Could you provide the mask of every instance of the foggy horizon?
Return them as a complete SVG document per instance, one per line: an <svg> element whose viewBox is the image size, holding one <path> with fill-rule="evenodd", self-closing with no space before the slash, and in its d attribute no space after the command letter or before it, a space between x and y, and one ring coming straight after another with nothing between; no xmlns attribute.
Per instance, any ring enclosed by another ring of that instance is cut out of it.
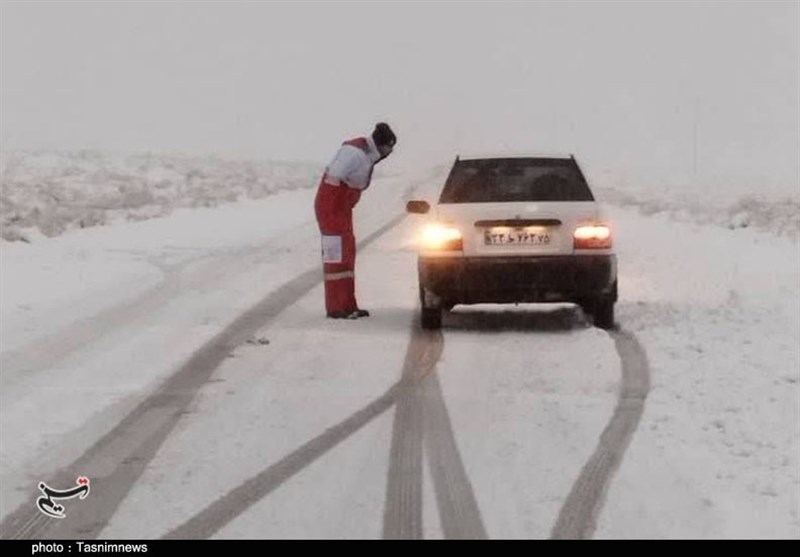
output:
<svg viewBox="0 0 800 557"><path fill-rule="evenodd" d="M209 2L109 3L75 2L2 2L2 150L97 150L130 152L159 151L241 158L327 162L342 139L369 133L376 121L388 121L398 134L398 150L381 167L391 171L447 162L464 151L570 152L593 168L634 179L688 183L755 180L763 186L800 183L800 2L747 2L566 2L434 2L430 3L364 2Z"/></svg>

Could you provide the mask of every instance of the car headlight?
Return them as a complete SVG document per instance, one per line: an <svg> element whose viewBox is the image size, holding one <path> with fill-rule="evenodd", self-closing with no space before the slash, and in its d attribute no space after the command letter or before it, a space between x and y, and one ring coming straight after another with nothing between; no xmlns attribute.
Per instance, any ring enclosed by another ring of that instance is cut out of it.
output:
<svg viewBox="0 0 800 557"><path fill-rule="evenodd" d="M586 225L578 227L574 232L574 249L608 249L612 247L612 241L611 230L607 225L601 224L595 224L591 225Z"/></svg>
<svg viewBox="0 0 800 557"><path fill-rule="evenodd" d="M421 240L422 246L426 249L432 250L455 251L463 249L462 233L456 228L437 223L428 225L423 231Z"/></svg>

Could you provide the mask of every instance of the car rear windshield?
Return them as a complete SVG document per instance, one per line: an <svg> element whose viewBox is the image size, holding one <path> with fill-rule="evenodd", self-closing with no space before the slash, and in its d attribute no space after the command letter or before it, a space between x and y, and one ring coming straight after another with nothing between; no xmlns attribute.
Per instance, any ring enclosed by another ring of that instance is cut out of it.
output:
<svg viewBox="0 0 800 557"><path fill-rule="evenodd" d="M593 196L585 179L574 159L536 158L495 158L487 159L457 160L450 173L440 197L439 203L465 203L535 201L594 201Z"/></svg>

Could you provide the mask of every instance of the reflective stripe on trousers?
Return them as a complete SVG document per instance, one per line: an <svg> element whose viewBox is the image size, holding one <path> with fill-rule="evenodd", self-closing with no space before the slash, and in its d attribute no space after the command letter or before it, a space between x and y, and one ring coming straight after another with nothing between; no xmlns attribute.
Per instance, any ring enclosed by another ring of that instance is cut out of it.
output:
<svg viewBox="0 0 800 557"><path fill-rule="evenodd" d="M354 278L354 271L343 271L345 272L331 273L324 273L324 280L328 281L331 280L337 280L347 278Z"/></svg>

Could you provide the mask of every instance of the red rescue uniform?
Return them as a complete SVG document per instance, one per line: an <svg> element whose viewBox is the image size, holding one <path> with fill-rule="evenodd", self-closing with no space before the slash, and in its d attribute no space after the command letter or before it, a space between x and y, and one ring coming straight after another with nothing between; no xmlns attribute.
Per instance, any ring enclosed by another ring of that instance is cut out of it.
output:
<svg viewBox="0 0 800 557"><path fill-rule="evenodd" d="M315 200L315 212L322 239L322 253L324 277L326 310L329 316L348 314L358 309L355 293L355 271L356 245L353 227L353 210L360 199L362 191L369 186L374 164L382 157L371 137L361 137L344 142L321 179Z"/></svg>

